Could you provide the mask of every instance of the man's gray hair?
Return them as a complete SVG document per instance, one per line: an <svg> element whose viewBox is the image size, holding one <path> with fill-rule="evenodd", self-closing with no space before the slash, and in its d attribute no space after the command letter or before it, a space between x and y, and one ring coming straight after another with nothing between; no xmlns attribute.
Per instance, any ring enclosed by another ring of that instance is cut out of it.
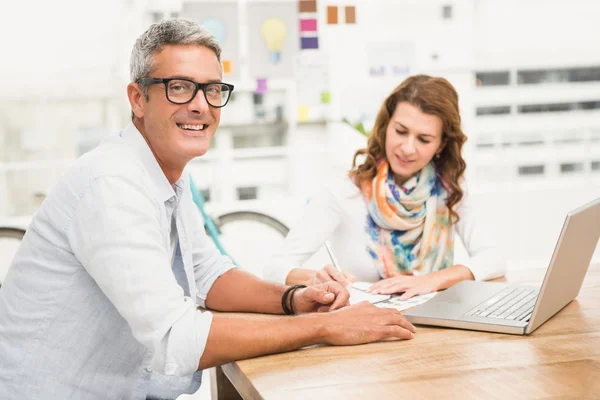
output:
<svg viewBox="0 0 600 400"><path fill-rule="evenodd" d="M132 82L138 82L139 79L146 77L155 67L155 54L162 49L165 45L198 45L206 47L214 51L220 64L221 48L218 42L211 33L196 23L181 19L172 19L153 24L138 38L132 50L130 62L130 76Z"/></svg>

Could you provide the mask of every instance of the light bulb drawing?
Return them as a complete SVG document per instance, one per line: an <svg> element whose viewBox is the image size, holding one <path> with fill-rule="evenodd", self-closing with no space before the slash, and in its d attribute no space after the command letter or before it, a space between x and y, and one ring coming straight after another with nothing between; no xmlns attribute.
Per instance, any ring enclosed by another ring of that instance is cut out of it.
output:
<svg viewBox="0 0 600 400"><path fill-rule="evenodd" d="M261 32L269 53L269 58L272 64L278 64L281 60L281 50L287 31L286 23L281 19L277 18L269 18L264 21L261 26Z"/></svg>
<svg viewBox="0 0 600 400"><path fill-rule="evenodd" d="M224 23L219 19L214 17L210 17L202 21L200 25L210 32L222 46L226 38L226 28Z"/></svg>

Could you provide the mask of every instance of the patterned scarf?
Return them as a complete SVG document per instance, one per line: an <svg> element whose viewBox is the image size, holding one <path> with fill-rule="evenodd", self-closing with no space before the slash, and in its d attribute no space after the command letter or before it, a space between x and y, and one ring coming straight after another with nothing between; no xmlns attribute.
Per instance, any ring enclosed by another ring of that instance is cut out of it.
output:
<svg viewBox="0 0 600 400"><path fill-rule="evenodd" d="M368 235L367 249L381 277L387 278L399 275L422 275L449 267L453 264L454 239L450 223L450 214L446 204L447 192L435 172L434 165L430 163L401 186L397 186L387 161L383 160L379 163L376 176L371 181L363 182L362 189L367 205L368 213L366 228Z"/></svg>

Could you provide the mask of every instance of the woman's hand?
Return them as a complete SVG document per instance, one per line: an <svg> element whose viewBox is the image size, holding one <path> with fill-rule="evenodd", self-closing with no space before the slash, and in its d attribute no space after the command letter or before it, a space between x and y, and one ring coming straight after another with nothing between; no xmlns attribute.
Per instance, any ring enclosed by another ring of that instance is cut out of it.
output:
<svg viewBox="0 0 600 400"><path fill-rule="evenodd" d="M402 275L381 280L371 286L368 290L368 292L376 294L390 294L404 292L400 298L400 300L408 299L416 295L431 293L439 289L440 283L434 273L421 276Z"/></svg>
<svg viewBox="0 0 600 400"><path fill-rule="evenodd" d="M356 279L353 275L345 272L341 272L332 265L326 265L323 269L317 270L315 274L309 283L312 285L333 281L337 282L344 287L349 287Z"/></svg>
<svg viewBox="0 0 600 400"><path fill-rule="evenodd" d="M399 300L406 300L416 295L425 294L440 290L445 289L463 280L473 280L474 276L468 268L462 265L455 265L445 269L433 272L423 276L403 275L390 278L384 279L372 285L367 291L376 294L390 294L404 292Z"/></svg>

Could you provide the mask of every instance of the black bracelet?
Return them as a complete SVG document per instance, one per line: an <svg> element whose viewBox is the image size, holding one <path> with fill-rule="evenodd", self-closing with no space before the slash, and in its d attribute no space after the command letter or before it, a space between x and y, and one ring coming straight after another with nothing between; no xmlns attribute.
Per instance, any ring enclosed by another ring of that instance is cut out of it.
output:
<svg viewBox="0 0 600 400"><path fill-rule="evenodd" d="M297 290L301 288L306 288L306 285L295 285L294 289L290 292L290 303L291 315L296 315L296 313L294 309L293 302L294 295Z"/></svg>
<svg viewBox="0 0 600 400"><path fill-rule="evenodd" d="M300 288L305 288L307 285L292 285L287 288L282 296L282 309L285 315L295 315L295 311L293 308L293 295L296 290ZM288 297L290 298L288 307Z"/></svg>

